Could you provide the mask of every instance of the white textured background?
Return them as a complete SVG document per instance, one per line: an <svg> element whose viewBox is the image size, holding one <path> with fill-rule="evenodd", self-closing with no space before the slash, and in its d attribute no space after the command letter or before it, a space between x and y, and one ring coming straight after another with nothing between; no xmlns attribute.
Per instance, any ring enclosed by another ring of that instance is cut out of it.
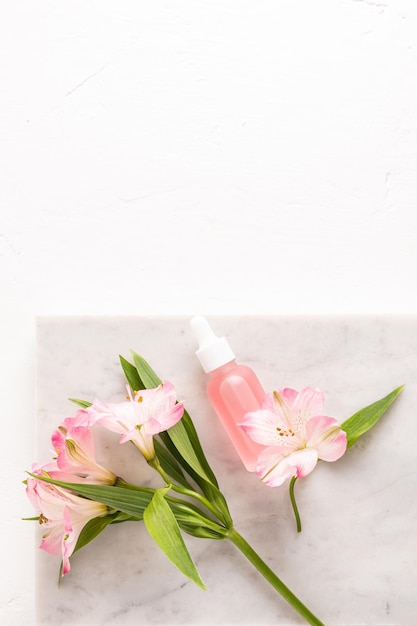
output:
<svg viewBox="0 0 417 626"><path fill-rule="evenodd" d="M298 312L416 312L417 238L417 5L415 0L221 0L133 0L51 1L5 0L0 5L0 318L1 399L2 563L0 623L10 626L33 624L33 528L19 521L28 509L20 482L33 457L34 323L35 314Z"/></svg>

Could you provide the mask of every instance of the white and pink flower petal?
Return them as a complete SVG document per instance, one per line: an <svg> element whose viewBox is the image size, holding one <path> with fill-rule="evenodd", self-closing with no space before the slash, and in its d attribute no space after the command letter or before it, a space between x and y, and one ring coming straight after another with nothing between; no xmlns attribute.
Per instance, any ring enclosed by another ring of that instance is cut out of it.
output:
<svg viewBox="0 0 417 626"><path fill-rule="evenodd" d="M316 448L318 453L319 458L325 461L336 461L343 455L347 447L347 438L346 434L341 428L336 419L332 417L322 416L317 416L312 418L307 422L306 427L308 446Z"/></svg>
<svg viewBox="0 0 417 626"><path fill-rule="evenodd" d="M294 424L294 420L293 403L296 397L297 392L289 388L285 388L278 391L274 391L272 395L273 397L273 408L274 412L277 416L277 420L280 426L284 427L286 429L293 428Z"/></svg>
<svg viewBox="0 0 417 626"><path fill-rule="evenodd" d="M285 443L280 433L288 431L286 421L282 420L281 416L274 412L263 409L256 411L247 413L244 417L240 424L244 431L256 442L260 444L269 446L280 445L292 445L285 439Z"/></svg>
<svg viewBox="0 0 417 626"><path fill-rule="evenodd" d="M77 496L63 489L37 479L30 478L27 482L27 494L35 508L40 513L39 521L43 528L44 532L40 546L44 550L53 554L61 554L63 561L63 575L70 570L69 558L73 552L80 533L85 524L90 520L107 514L107 507L103 504Z"/></svg>
<svg viewBox="0 0 417 626"><path fill-rule="evenodd" d="M288 464L296 470L295 475L299 478L304 477L311 473L316 466L318 459L318 454L316 449L310 448L305 448L305 449L294 451L288 458Z"/></svg>
<svg viewBox="0 0 417 626"><path fill-rule="evenodd" d="M55 477L60 480L67 480L70 482L79 482L88 478L88 482L95 484L114 484L116 480L115 474L97 463L95 457L95 448L93 435L90 429L82 426L73 427L71 430L67 430L64 426L60 426L52 435L52 442L57 455L56 463L59 471L65 475L59 476L53 469L47 473L52 477Z"/></svg>
<svg viewBox="0 0 417 626"><path fill-rule="evenodd" d="M85 409L79 409L76 414L76 415L72 417L68 417L63 420L62 425L69 430L71 430L80 426L86 428L93 426L96 420L95 415L90 413Z"/></svg>
<svg viewBox="0 0 417 626"><path fill-rule="evenodd" d="M299 429L303 428L307 421L312 417L318 415L322 415L324 404L324 394L318 390L310 387L306 387L299 392L293 403L293 419L296 427Z"/></svg>
<svg viewBox="0 0 417 626"><path fill-rule="evenodd" d="M287 449L280 446L272 446L262 451L259 456L258 459L256 472L263 482L270 487L274 487L282 485L287 479L295 475L296 470L293 466L289 465L288 460L291 455L288 455Z"/></svg>

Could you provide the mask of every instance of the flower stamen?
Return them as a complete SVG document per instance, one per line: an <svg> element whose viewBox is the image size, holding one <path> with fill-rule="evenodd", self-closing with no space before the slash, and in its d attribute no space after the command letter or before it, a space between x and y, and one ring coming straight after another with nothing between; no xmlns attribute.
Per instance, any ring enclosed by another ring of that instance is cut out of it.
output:
<svg viewBox="0 0 417 626"><path fill-rule="evenodd" d="M281 436L290 437L288 436L294 437L295 435L295 433L293 429L291 428L285 430L280 427L276 427L276 429L279 434L279 436Z"/></svg>

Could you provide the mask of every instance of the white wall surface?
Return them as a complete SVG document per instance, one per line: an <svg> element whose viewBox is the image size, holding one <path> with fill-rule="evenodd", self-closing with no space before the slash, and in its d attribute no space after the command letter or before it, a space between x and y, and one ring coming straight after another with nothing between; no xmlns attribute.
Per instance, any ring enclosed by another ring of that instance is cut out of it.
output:
<svg viewBox="0 0 417 626"><path fill-rule="evenodd" d="M19 1L0 5L0 380L3 433L1 443L2 512L1 516L2 562L0 622L8 626L33 624L33 528L19 521L28 508L20 481L33 460L35 316L40 314L255 313L349 313L353 312L416 313L417 224L417 5L414 0L215 0Z"/></svg>

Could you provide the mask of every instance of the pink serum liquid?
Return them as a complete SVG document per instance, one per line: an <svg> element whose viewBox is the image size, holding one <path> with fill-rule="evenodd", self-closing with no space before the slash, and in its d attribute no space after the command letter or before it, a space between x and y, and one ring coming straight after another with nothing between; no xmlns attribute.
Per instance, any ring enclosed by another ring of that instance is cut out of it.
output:
<svg viewBox="0 0 417 626"><path fill-rule="evenodd" d="M237 363L234 354L225 338L218 338L213 332L205 318L199 316L191 319L191 326L199 344L199 348L196 353L205 372L209 374L210 378L207 389L208 396L227 433L242 461L248 471L255 471L258 457L263 447L253 441L243 430L239 425L245 414L260 408L265 394L261 384L253 371L249 367Z"/></svg>
<svg viewBox="0 0 417 626"><path fill-rule="evenodd" d="M243 418L246 413L259 409L265 394L260 382L253 371L248 367L232 361L211 372L207 390L208 396L229 437L247 470L251 472L256 470L257 459L263 447L252 440L238 424Z"/></svg>

